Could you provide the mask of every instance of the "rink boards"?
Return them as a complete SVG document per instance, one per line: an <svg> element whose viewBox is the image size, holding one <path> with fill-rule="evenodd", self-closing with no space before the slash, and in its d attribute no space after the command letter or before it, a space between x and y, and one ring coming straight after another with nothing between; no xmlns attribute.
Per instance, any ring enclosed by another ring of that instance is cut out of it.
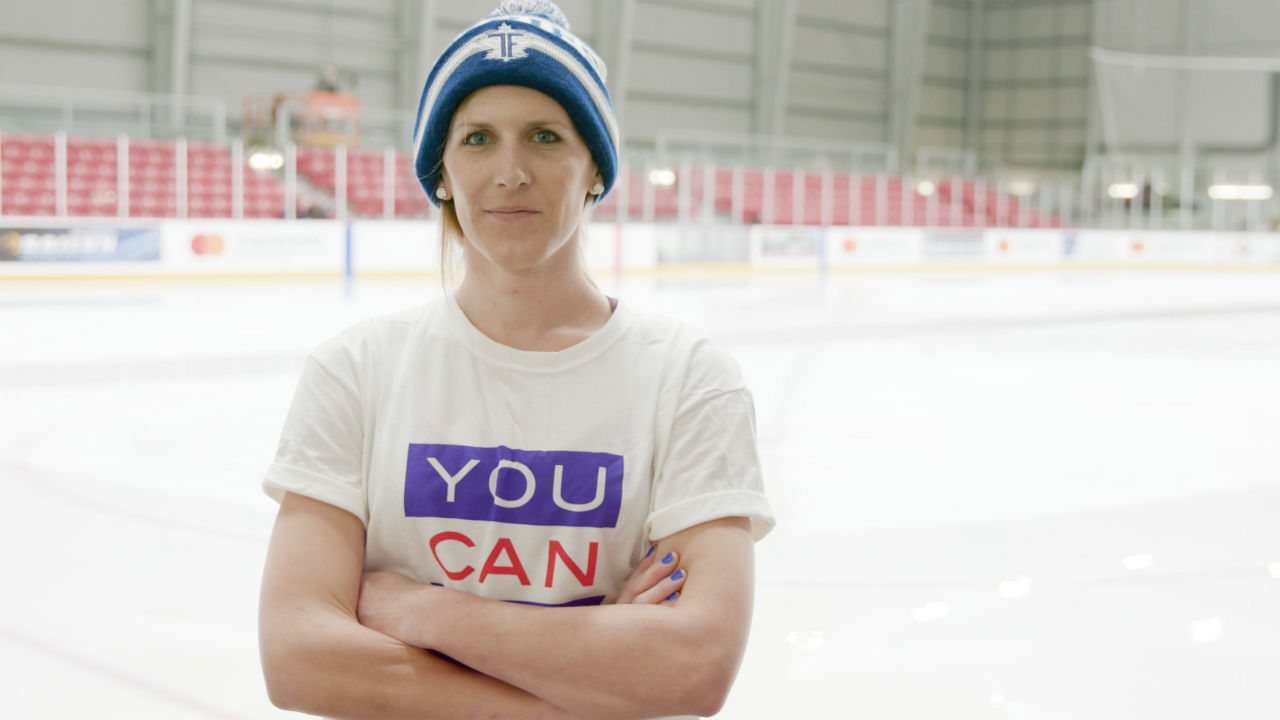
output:
<svg viewBox="0 0 1280 720"><path fill-rule="evenodd" d="M598 271L644 272L698 264L764 271L811 271L891 268L1111 266L1280 268L1280 233L993 228L751 226L644 224L593 224L585 248L589 267ZM438 272L440 259L438 231L435 221L260 221L206 220L128 221L5 217L0 222L0 277L200 276L413 274Z"/></svg>

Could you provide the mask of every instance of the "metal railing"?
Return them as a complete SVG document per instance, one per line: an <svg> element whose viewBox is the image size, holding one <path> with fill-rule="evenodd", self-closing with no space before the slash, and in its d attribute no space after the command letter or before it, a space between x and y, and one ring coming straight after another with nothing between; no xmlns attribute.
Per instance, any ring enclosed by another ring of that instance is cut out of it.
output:
<svg viewBox="0 0 1280 720"><path fill-rule="evenodd" d="M228 137L226 104L221 100L207 97L7 84L0 84L0 125L8 132L53 133L61 130L72 135L115 136L122 133L132 137L169 139L183 137L193 140L224 143Z"/></svg>

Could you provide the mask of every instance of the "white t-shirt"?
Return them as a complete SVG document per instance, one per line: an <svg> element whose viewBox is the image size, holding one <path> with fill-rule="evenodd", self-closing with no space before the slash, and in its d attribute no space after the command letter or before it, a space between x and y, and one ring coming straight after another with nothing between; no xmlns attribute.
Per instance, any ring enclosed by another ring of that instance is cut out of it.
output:
<svg viewBox="0 0 1280 720"><path fill-rule="evenodd" d="M733 358L676 322L619 304L606 325L582 342L559 352L526 352L497 343L477 330L448 295L424 306L361 322L318 347L306 361L274 461L263 480L267 493L279 500L287 490L332 504L361 518L367 530L366 570L394 570L420 582L441 584L488 598L547 605L609 604L652 542L711 519L747 516L757 540L775 523L762 488L752 400Z"/></svg>

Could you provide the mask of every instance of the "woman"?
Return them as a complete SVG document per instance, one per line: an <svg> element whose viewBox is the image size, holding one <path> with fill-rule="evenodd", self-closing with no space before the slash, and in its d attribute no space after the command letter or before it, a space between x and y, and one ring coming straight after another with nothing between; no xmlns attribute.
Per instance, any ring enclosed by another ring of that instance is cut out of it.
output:
<svg viewBox="0 0 1280 720"><path fill-rule="evenodd" d="M731 358L675 322L650 316L603 295L585 272L581 237L589 209L615 182L617 133L601 64L550 2L508 2L458 38L441 56L426 83L415 130L418 174L427 193L442 206L442 246L458 245L466 272L455 290L432 304L359 324L319 347L306 363L265 488L282 503L269 548L261 600L260 641L269 697L280 707L340 718L641 718L714 714L722 706L744 651L752 603L753 543L773 526L756 458L752 401Z"/></svg>

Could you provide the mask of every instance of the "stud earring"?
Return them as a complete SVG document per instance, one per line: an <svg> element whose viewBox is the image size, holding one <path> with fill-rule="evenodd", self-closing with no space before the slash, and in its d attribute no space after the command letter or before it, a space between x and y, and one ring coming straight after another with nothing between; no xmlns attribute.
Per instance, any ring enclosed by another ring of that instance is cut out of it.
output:
<svg viewBox="0 0 1280 720"><path fill-rule="evenodd" d="M442 201L445 201L449 199L449 193L446 188L442 187L437 187L435 194L438 199Z"/></svg>
<svg viewBox="0 0 1280 720"><path fill-rule="evenodd" d="M602 195L605 189L602 182L598 182L591 188L591 194L598 196Z"/></svg>

